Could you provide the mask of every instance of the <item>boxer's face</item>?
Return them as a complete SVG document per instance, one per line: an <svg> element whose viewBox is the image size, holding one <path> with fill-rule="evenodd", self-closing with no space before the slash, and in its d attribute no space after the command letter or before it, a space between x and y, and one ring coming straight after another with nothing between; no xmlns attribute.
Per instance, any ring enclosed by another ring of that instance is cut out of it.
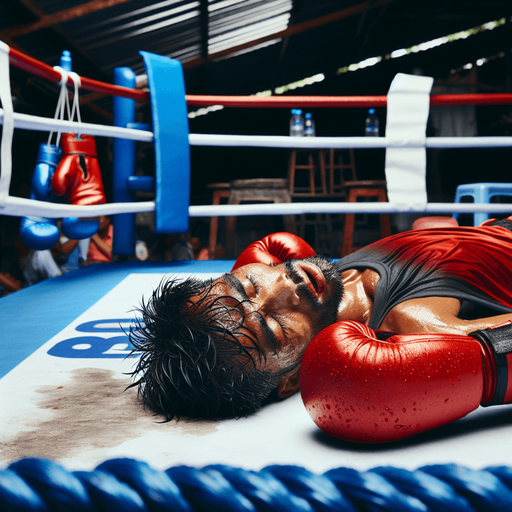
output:
<svg viewBox="0 0 512 512"><path fill-rule="evenodd" d="M244 326L250 330L256 338L263 355L258 365L262 369L266 369L276 372L299 361L307 345L320 330L336 321L336 317L343 291L342 282L339 273L330 260L314 257L303 260L295 260L274 266L262 264L252 264L241 267L219 279L217 283L220 289L214 288L215 294L220 293L228 295L241 302L237 307L242 308L245 315Z"/></svg>

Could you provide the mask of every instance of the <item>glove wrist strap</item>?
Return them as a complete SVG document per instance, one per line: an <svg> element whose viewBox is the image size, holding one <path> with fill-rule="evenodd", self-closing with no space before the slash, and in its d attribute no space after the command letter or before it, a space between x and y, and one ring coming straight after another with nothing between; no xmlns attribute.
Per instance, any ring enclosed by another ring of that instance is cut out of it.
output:
<svg viewBox="0 0 512 512"><path fill-rule="evenodd" d="M485 406L495 405L512 402L512 378L508 375L512 369L512 323L509 322L503 325L476 331L468 335L477 339L487 348L494 360L495 366L494 373L495 389L490 401L481 404Z"/></svg>

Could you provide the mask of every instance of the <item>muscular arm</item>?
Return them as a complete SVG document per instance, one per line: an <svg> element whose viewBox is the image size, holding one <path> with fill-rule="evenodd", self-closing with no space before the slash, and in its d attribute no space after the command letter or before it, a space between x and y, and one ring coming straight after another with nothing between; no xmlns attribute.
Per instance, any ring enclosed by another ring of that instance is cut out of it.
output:
<svg viewBox="0 0 512 512"><path fill-rule="evenodd" d="M460 301L454 298L438 297L425 298L408 300L394 307L386 317L380 328L401 334L414 333L443 333L462 334L466 335L477 330L487 328L507 321L512 319L512 313L477 319L465 320L458 318L460 310Z"/></svg>

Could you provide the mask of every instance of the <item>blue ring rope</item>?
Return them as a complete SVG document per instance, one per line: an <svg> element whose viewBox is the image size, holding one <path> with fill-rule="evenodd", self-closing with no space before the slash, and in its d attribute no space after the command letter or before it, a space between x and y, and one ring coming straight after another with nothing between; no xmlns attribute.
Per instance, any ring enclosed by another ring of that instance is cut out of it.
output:
<svg viewBox="0 0 512 512"><path fill-rule="evenodd" d="M19 512L87 512L91 511L160 512L168 511L183 512L207 511L212 512L271 512L275 511L314 512L346 511L443 512L462 510L469 512L509 510L512 504L512 468L504 466L475 470L454 464L426 466L413 471L392 467L378 467L364 472L342 467L330 470L320 475L298 466L269 466L259 471L251 471L223 465L210 465L201 469L185 466L172 467L165 471L155 470L145 462L129 459L114 459L106 461L92 471L68 471L54 461L34 458L24 458L0 471L0 511Z"/></svg>

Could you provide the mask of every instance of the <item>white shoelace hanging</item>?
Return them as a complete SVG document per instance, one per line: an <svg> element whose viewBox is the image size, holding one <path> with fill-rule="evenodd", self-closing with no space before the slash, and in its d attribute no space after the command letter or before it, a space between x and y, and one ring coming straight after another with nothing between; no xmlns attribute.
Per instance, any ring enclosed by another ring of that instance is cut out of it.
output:
<svg viewBox="0 0 512 512"><path fill-rule="evenodd" d="M62 78L59 83L61 87L54 118L53 119L63 121L67 112L68 121L74 121L76 115L77 122L81 125L81 119L79 101L79 89L81 85L81 81L79 75L73 72L68 72L59 66L55 66L54 69L60 73ZM73 101L72 107L70 109L69 95L67 87L68 79L72 80L74 88ZM61 130L57 131L56 145L58 148L60 144ZM48 145L50 145L55 131L50 131L48 139ZM76 133L79 138L81 132L79 129Z"/></svg>

